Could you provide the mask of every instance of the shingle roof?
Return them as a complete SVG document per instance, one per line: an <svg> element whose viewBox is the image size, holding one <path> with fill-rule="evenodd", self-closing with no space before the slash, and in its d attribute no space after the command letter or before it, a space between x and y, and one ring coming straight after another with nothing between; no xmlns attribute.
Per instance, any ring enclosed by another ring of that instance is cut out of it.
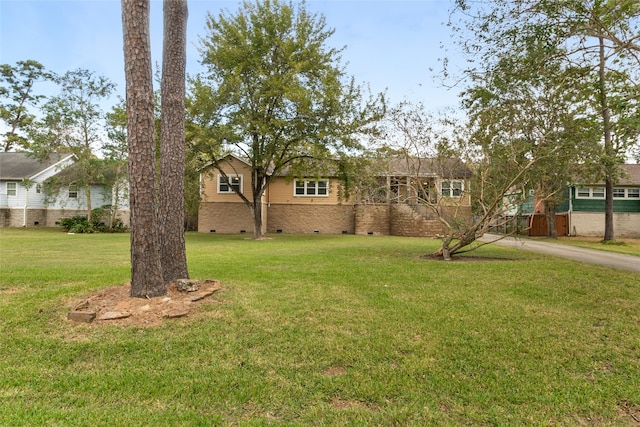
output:
<svg viewBox="0 0 640 427"><path fill-rule="evenodd" d="M389 158L383 173L393 176L403 176L414 175L429 176L429 175L447 178L467 178L472 175L471 171L460 159L454 158L439 159L435 158Z"/></svg>
<svg viewBox="0 0 640 427"><path fill-rule="evenodd" d="M640 185L640 164L622 164L618 166L622 172L619 179L615 183L615 185L630 186L636 186ZM600 181L594 182L576 181L576 184L589 185L587 184L598 185L604 185L605 183L603 179L598 180Z"/></svg>
<svg viewBox="0 0 640 427"><path fill-rule="evenodd" d="M44 170L50 167L64 158L69 156L60 154L53 155L46 160L42 161L30 156L26 153L8 152L0 152L0 179L5 180L20 180L31 177Z"/></svg>
<svg viewBox="0 0 640 427"><path fill-rule="evenodd" d="M619 183L621 185L640 185L640 164L625 164L620 166L623 169L624 173Z"/></svg>

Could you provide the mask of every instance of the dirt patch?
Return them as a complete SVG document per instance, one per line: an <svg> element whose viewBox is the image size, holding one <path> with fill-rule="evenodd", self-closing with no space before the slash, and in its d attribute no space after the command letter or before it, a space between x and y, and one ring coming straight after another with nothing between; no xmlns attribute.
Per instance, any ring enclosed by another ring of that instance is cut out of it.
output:
<svg viewBox="0 0 640 427"><path fill-rule="evenodd" d="M144 327L160 326L165 319L186 316L199 305L206 300L211 300L213 294L223 289L219 281L215 280L208 280L204 281L190 281L195 285L191 291L180 291L177 283L172 283L167 286L167 295L151 298L130 298L130 282L121 286L105 289L85 299L75 302L70 309L67 319L99 325L126 325Z"/></svg>
<svg viewBox="0 0 640 427"><path fill-rule="evenodd" d="M334 367L330 367L326 369L323 373L324 375L328 376L345 375L347 372L345 368L343 367L338 366Z"/></svg>

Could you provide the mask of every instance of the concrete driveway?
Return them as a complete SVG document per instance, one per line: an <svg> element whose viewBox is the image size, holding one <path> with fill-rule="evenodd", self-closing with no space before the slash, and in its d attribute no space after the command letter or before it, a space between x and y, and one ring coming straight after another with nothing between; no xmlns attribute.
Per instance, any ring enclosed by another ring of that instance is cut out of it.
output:
<svg viewBox="0 0 640 427"><path fill-rule="evenodd" d="M640 257L577 247L567 245L544 242L526 239L518 239L511 237L506 237L501 240L494 242L494 244L546 254L594 264L598 264L631 271L640 272ZM500 237L499 235L486 234L479 240L486 241L492 241Z"/></svg>

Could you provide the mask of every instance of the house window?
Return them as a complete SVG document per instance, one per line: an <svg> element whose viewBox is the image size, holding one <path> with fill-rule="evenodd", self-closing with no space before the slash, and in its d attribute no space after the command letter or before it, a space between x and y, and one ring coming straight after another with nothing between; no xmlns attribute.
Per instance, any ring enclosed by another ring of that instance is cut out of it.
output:
<svg viewBox="0 0 640 427"><path fill-rule="evenodd" d="M230 175L224 176L222 175L218 175L218 193L242 193L242 175Z"/></svg>
<svg viewBox="0 0 640 427"><path fill-rule="evenodd" d="M576 193L576 197L582 199L590 198L594 198L603 199L605 196L605 191L604 187L584 187L582 188L578 188Z"/></svg>
<svg viewBox="0 0 640 427"><path fill-rule="evenodd" d="M328 180L320 179L322 180L295 180L294 189L294 196L328 196Z"/></svg>
<svg viewBox="0 0 640 427"><path fill-rule="evenodd" d="M578 188L577 191L577 198L589 198L591 194L589 188Z"/></svg>
<svg viewBox="0 0 640 427"><path fill-rule="evenodd" d="M613 188L613 198L625 198L625 189L623 188Z"/></svg>
<svg viewBox="0 0 640 427"><path fill-rule="evenodd" d="M17 183L13 182L7 182L6 184L7 196L17 196Z"/></svg>
<svg viewBox="0 0 640 427"><path fill-rule="evenodd" d="M623 198L636 199L640 198L640 188L614 188L613 191L613 197L619 199Z"/></svg>
<svg viewBox="0 0 640 427"><path fill-rule="evenodd" d="M71 199L77 199L78 197L78 186L75 184L70 184L68 190L68 198Z"/></svg>
<svg viewBox="0 0 640 427"><path fill-rule="evenodd" d="M42 188L41 184L36 184L36 194L41 194L42 192Z"/></svg>
<svg viewBox="0 0 640 427"><path fill-rule="evenodd" d="M464 188L463 181L459 180L449 180L447 181L442 181L441 186L441 195L444 197L461 197Z"/></svg>

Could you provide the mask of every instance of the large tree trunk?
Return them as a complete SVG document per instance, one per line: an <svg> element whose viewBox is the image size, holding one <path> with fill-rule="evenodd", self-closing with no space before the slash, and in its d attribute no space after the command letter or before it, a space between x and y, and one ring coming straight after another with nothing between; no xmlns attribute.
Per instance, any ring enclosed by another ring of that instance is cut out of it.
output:
<svg viewBox="0 0 640 427"><path fill-rule="evenodd" d="M604 140L604 157L605 179L605 218L604 241L614 241L615 239L613 220L613 188L612 177L615 166L615 156L611 132L611 121L607 98L606 80L606 65L604 41L601 36L599 39L600 56L599 65L599 92L602 120L603 120Z"/></svg>
<svg viewBox="0 0 640 427"><path fill-rule="evenodd" d="M181 278L188 278L184 232L184 186L185 164L185 78L186 56L186 33L188 12L186 0L164 0L164 30L161 93L161 146L159 227L161 239L161 263L164 282L168 283Z"/></svg>
<svg viewBox="0 0 640 427"><path fill-rule="evenodd" d="M556 219L556 207L555 203L545 203L545 214L547 225L547 237L557 238L558 236L557 232Z"/></svg>
<svg viewBox="0 0 640 427"><path fill-rule="evenodd" d="M262 201L261 197L256 200L255 198L253 202L252 210L254 225L254 231L253 236L255 240L260 240L264 239L263 227L262 216Z"/></svg>
<svg viewBox="0 0 640 427"><path fill-rule="evenodd" d="M131 266L132 272L131 297L153 297L166 294L167 290L162 279L157 224L156 155L154 132L154 102L152 82L152 70L149 27L150 0L122 0L122 9L126 90L127 133L129 153L130 190Z"/></svg>

